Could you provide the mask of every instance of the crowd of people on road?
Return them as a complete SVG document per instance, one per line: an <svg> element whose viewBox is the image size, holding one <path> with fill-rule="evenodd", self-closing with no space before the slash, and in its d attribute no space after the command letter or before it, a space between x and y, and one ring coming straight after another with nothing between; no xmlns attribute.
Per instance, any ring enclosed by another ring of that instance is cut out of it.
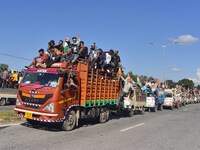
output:
<svg viewBox="0 0 200 150"><path fill-rule="evenodd" d="M41 49L37 52L39 52L39 56L35 57L30 65L24 67L29 68L33 67L42 68L49 68L53 63L62 62L67 62L71 64L68 68L76 66L77 62L80 61L86 62L89 64L90 68L99 69L105 72L118 72L120 65L121 59L120 61L120 56L118 55L119 51L117 50L110 49L109 51L104 51L100 48L97 48L95 43L91 44L90 50L88 53L88 48L89 47L85 46L84 41L80 41L80 35L77 36L79 37L73 37L70 42L70 38L68 36L65 40L65 42L62 41L64 40L59 40L58 44L56 45L54 40L49 41L47 50L46 53L44 49Z"/></svg>
<svg viewBox="0 0 200 150"><path fill-rule="evenodd" d="M8 70L7 68L3 68L1 71L0 87L1 88L18 88L18 84L20 83L22 79L24 74L24 70L20 71Z"/></svg>

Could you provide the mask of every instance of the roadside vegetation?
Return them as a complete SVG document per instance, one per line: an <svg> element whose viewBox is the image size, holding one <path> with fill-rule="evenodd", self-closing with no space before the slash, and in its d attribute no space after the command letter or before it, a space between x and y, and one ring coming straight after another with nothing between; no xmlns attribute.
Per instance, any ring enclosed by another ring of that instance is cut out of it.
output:
<svg viewBox="0 0 200 150"><path fill-rule="evenodd" d="M2 110L4 111L0 111L0 125L9 123L13 123L22 122L26 120L23 118L18 117L14 114L14 110Z"/></svg>

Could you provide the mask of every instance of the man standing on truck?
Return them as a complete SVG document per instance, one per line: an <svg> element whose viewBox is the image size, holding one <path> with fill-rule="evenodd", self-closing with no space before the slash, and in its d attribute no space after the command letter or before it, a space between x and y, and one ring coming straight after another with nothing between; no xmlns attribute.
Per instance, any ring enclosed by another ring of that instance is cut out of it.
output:
<svg viewBox="0 0 200 150"><path fill-rule="evenodd" d="M128 76L125 80L122 75L121 77L120 75L120 77L124 82L124 86L122 92L121 91L118 101L119 99L119 105L121 101L122 102L123 102L125 95L126 97L130 89L131 90L132 90L133 92L134 88L133 84L134 82L131 78L129 74L128 75Z"/></svg>

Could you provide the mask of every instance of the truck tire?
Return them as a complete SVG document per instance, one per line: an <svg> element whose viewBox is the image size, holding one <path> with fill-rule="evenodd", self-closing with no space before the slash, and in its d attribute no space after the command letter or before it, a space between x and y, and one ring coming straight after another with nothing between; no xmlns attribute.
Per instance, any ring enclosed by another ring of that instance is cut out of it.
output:
<svg viewBox="0 0 200 150"><path fill-rule="evenodd" d="M110 117L110 113L109 109L106 109L107 120L106 120L107 122L110 118L109 115Z"/></svg>
<svg viewBox="0 0 200 150"><path fill-rule="evenodd" d="M134 115L134 110L132 109L130 110L128 115L130 116L128 117L133 117Z"/></svg>
<svg viewBox="0 0 200 150"><path fill-rule="evenodd" d="M104 123L109 120L109 109L105 108L102 108L100 111L98 118L97 118L100 123Z"/></svg>
<svg viewBox="0 0 200 150"><path fill-rule="evenodd" d="M140 112L141 115L144 115L145 111L144 107L143 107Z"/></svg>
<svg viewBox="0 0 200 150"><path fill-rule="evenodd" d="M6 103L6 99L5 98L1 98L0 101L0 106L4 106Z"/></svg>
<svg viewBox="0 0 200 150"><path fill-rule="evenodd" d="M170 109L173 110L174 108L174 106L171 106Z"/></svg>
<svg viewBox="0 0 200 150"><path fill-rule="evenodd" d="M69 111L66 115L65 118L65 119L62 125L62 130L66 131L70 131L73 130L76 124L76 114L74 110Z"/></svg>

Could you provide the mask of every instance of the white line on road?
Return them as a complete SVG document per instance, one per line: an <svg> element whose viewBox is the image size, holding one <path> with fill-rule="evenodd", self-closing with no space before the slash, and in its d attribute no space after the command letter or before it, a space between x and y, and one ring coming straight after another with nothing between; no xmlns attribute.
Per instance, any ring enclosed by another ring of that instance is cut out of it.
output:
<svg viewBox="0 0 200 150"><path fill-rule="evenodd" d="M10 124L0 125L0 127L1 127L14 126L20 125L22 123L19 123L15 124Z"/></svg>
<svg viewBox="0 0 200 150"><path fill-rule="evenodd" d="M140 123L142 124L133 125L135 126L130 127L120 130L120 131L124 132L122 131L126 131L130 129L131 129L144 125L144 123Z"/></svg>

